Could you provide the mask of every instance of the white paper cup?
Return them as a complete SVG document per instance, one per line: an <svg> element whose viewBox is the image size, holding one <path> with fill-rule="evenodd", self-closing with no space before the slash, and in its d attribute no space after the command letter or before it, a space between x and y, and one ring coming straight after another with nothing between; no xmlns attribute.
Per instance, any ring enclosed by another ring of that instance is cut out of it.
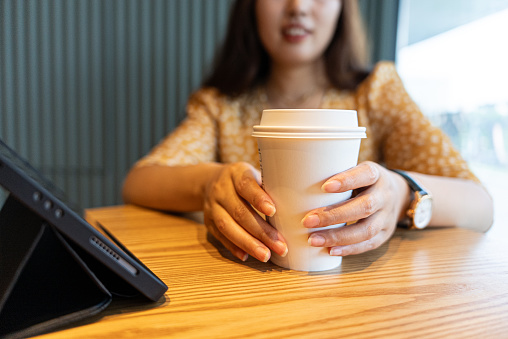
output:
<svg viewBox="0 0 508 339"><path fill-rule="evenodd" d="M288 246L288 253L286 257L282 257L272 252L272 262L282 267L303 271L321 271L336 268L341 264L342 257L329 255L328 248L312 247L307 243L310 233L320 230L344 226L340 224L316 229L306 229L301 223L302 218L312 209L332 205L351 198L351 192L339 193L324 193L321 189L322 184L331 176L353 167L357 164L361 139L366 137L364 127L358 127L356 111L348 110L328 110L315 109L311 110L264 110L260 125L254 126L253 136L257 138L259 148L263 186L276 205L275 216L267 218L269 222L283 234Z"/></svg>

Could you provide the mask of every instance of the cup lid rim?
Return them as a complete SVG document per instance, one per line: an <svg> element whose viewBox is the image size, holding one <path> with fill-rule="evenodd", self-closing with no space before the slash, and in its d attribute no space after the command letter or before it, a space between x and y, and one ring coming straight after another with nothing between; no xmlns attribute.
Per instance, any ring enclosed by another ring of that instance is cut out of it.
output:
<svg viewBox="0 0 508 339"><path fill-rule="evenodd" d="M301 109L294 108L296 109L290 108L270 108L266 109L263 109L263 112L267 111L270 112L301 112L328 112L332 111L337 112L346 112L351 114L353 113L357 114L357 110L351 109L346 109L324 108L299 108Z"/></svg>
<svg viewBox="0 0 508 339"><path fill-rule="evenodd" d="M253 131L252 136L259 138L288 138L321 139L339 139L366 138L366 127L348 128L312 127L301 128L293 127L262 126L253 126Z"/></svg>
<svg viewBox="0 0 508 339"><path fill-rule="evenodd" d="M360 133L366 131L366 127L347 127L321 126L272 126L256 125L252 127L254 132L270 132L293 133L326 133L324 132L333 133Z"/></svg>

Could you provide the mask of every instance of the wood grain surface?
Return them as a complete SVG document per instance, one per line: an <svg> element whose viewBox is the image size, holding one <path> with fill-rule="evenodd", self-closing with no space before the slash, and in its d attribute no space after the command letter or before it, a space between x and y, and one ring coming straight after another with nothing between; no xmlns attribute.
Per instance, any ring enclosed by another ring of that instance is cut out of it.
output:
<svg viewBox="0 0 508 339"><path fill-rule="evenodd" d="M452 228L428 229L421 231L398 230L390 241L374 251L344 258L341 268L330 271L317 273L298 272L280 268L270 263L262 263L250 258L245 262L239 261L207 234L204 225L186 218L130 206L117 206L86 211L88 220L102 223L170 287L160 302L146 304L143 300L116 300L100 315L42 337L53 338L357 338L508 338L508 241L471 231Z"/></svg>

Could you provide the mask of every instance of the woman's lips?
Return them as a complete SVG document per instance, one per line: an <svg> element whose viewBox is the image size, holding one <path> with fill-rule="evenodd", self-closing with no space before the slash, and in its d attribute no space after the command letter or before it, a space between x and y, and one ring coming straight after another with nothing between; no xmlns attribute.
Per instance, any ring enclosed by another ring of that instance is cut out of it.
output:
<svg viewBox="0 0 508 339"><path fill-rule="evenodd" d="M282 35L284 39L285 40L290 43L298 43L304 40L310 33L310 31L299 25L289 25L291 26L286 26L282 31Z"/></svg>

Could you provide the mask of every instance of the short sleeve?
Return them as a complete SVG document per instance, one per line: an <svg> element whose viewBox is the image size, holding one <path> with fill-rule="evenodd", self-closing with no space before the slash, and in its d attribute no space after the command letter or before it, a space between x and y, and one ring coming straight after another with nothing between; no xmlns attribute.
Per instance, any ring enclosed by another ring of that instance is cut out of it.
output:
<svg viewBox="0 0 508 339"><path fill-rule="evenodd" d="M218 97L218 92L212 89L201 89L190 97L187 106L187 116L177 128L167 136L144 157L137 162L135 166L161 165L164 166L176 166L191 165L206 162L216 161L217 157L217 128L215 118L217 114L218 107L217 103Z"/></svg>
<svg viewBox="0 0 508 339"><path fill-rule="evenodd" d="M479 181L469 169L466 162L455 148L445 133L440 129L434 126L423 114L407 93L393 63L384 62L377 65L368 84L368 93L369 119L372 124L372 131L378 139L382 154L382 158L387 168L395 168L427 174L467 179Z"/></svg>

